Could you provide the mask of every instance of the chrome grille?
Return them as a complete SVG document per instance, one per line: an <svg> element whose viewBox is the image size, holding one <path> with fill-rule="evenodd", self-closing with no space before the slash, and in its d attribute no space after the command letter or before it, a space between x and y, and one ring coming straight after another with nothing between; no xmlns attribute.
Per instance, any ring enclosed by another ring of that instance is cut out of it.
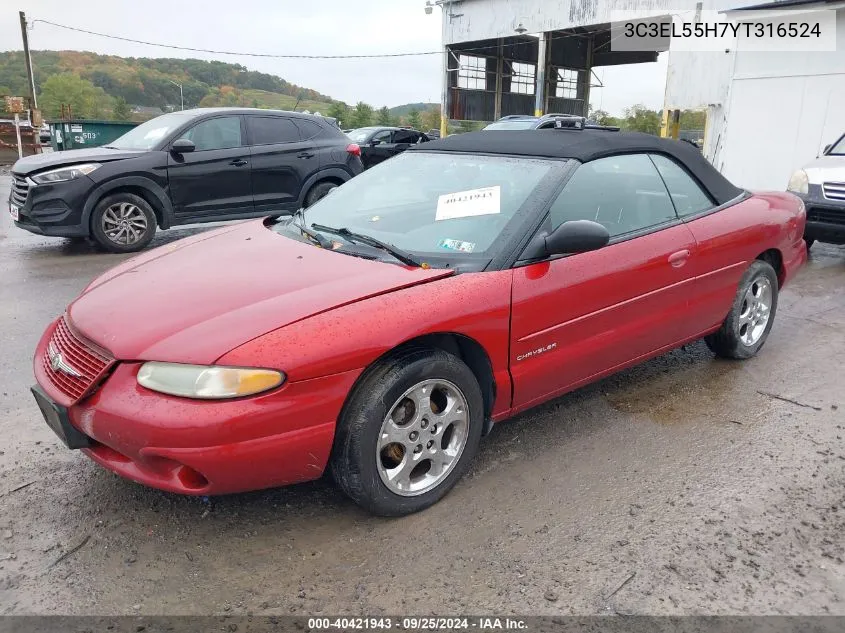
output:
<svg viewBox="0 0 845 633"><path fill-rule="evenodd" d="M24 206L26 202L29 189L29 182L23 177L13 173L12 176L11 201L14 204L20 207Z"/></svg>
<svg viewBox="0 0 845 633"><path fill-rule="evenodd" d="M833 200L841 200L845 201L845 183L829 182L823 183L823 192L825 198Z"/></svg>
<svg viewBox="0 0 845 633"><path fill-rule="evenodd" d="M56 387L63 393L76 401L86 394L90 389L103 375L113 363L114 359L101 352L96 350L77 336L70 328L64 316L58 322L49 343L49 347L60 353L63 361L80 375L76 376L60 370L54 369L51 363L49 351L43 355L42 364L45 372Z"/></svg>

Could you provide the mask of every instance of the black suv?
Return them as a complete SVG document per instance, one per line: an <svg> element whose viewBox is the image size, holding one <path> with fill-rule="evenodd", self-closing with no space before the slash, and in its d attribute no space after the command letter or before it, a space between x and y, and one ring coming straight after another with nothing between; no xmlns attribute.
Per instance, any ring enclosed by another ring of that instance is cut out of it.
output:
<svg viewBox="0 0 845 633"><path fill-rule="evenodd" d="M110 252L130 252L142 249L151 241L157 226L166 229L174 225L256 217L292 211L311 204L337 186L363 171L359 147L323 117L290 112L233 108L210 108L181 111L160 116L141 124L105 147L42 154L21 159L12 168L13 183L10 198L10 209L16 226L40 235L70 237L90 237Z"/></svg>

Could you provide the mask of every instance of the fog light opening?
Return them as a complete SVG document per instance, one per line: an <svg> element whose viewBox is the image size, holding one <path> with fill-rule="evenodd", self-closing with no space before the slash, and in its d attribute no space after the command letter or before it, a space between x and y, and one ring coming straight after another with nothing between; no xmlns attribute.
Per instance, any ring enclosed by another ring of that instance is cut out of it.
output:
<svg viewBox="0 0 845 633"><path fill-rule="evenodd" d="M176 475L181 484L186 488L193 489L201 489L206 487L209 483L207 479L199 472L187 466L182 465L177 470Z"/></svg>

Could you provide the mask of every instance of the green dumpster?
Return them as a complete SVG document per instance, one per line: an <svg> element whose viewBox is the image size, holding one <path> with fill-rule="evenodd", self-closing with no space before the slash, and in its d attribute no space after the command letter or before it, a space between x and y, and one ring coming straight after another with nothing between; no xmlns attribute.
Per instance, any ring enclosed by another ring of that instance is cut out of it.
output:
<svg viewBox="0 0 845 633"><path fill-rule="evenodd" d="M139 124L135 122L99 120L65 120L50 123L51 137L51 144L54 151L95 147L109 144Z"/></svg>

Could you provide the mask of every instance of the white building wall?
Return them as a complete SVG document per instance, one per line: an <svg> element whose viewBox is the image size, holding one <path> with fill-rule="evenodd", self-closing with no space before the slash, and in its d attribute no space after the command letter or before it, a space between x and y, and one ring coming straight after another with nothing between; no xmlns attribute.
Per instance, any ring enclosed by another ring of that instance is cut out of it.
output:
<svg viewBox="0 0 845 633"><path fill-rule="evenodd" d="M738 51L730 83L721 140L715 150L715 165L731 180L748 189L784 189L791 173L817 156L825 145L834 141L845 131L845 8L837 11L837 48L836 52L770 53Z"/></svg>
<svg viewBox="0 0 845 633"><path fill-rule="evenodd" d="M461 0L444 7L444 16L450 12L461 17L445 20L444 31L444 43L451 44L493 38L514 36L517 25L522 23L530 34L581 26L609 23L611 10L625 10L642 12L644 16L668 12L679 3L675 0Z"/></svg>

